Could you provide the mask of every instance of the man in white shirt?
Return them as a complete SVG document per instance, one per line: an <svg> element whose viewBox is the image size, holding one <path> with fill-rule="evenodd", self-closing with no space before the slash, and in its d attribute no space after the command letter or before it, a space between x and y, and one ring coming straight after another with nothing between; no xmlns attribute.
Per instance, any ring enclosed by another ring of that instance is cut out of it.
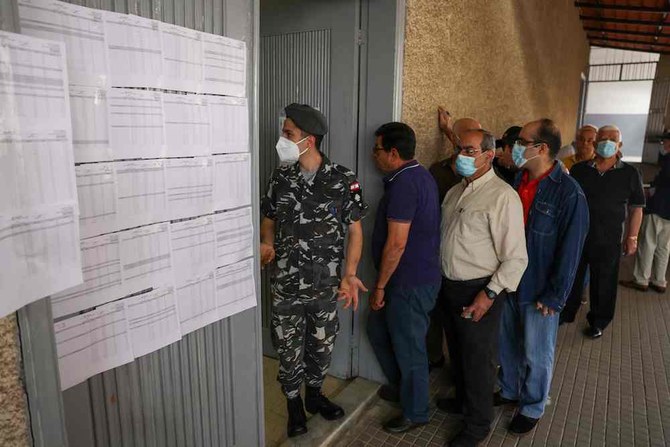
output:
<svg viewBox="0 0 670 447"><path fill-rule="evenodd" d="M475 446L488 435L493 417L493 390L495 383L495 368L502 302L508 292L515 291L525 270L528 260L525 240L522 204L517 193L495 174L491 166L495 153L495 138L485 130L471 130L464 133L459 143L456 167L463 180L448 192L442 206L441 241L441 265L444 278L439 300L445 320L445 328L456 392L455 398L438 400L438 408L451 413L463 413L465 426L449 445L457 447Z"/></svg>

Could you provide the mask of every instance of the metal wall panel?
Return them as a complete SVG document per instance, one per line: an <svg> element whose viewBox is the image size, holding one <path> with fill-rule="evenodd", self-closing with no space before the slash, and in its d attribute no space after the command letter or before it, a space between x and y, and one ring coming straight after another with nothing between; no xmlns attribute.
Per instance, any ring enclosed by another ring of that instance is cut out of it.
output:
<svg viewBox="0 0 670 447"><path fill-rule="evenodd" d="M181 341L114 370L108 371L62 393L57 393L58 381L50 306L46 299L21 310L22 335L34 440L35 445L54 446L66 445L75 446L253 446L262 444L264 418L263 414L260 307L246 311L185 336ZM258 172L257 108L258 58L258 0L68 0L73 4L138 15L247 41L248 52L248 96L250 103L253 171ZM18 32L16 0L0 0L0 30ZM253 181L254 217L258 220L258 177ZM61 431L64 424L67 440Z"/></svg>
<svg viewBox="0 0 670 447"><path fill-rule="evenodd" d="M278 117L286 105L295 102L312 105L325 113L328 118L330 107L330 69L331 53L330 30L311 31L262 37L260 44L260 66L259 139L260 147L265 149L260 154L260 185L264 188L278 164L276 153L272 149L280 134ZM266 298L263 302L263 326L265 334L269 332L271 315L271 300ZM270 289L268 277L264 272L262 283L262 295L270 298ZM322 142L321 150L328 155L328 134ZM266 343L265 354L271 354L268 343Z"/></svg>

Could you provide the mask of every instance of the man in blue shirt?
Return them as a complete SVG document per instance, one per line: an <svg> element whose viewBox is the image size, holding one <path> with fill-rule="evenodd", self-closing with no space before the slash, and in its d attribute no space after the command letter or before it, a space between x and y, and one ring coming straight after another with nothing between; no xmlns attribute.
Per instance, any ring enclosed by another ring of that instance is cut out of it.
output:
<svg viewBox="0 0 670 447"><path fill-rule="evenodd" d="M387 398L399 395L404 414L387 422L383 427L388 432L401 433L427 423L429 416L429 388L428 363L425 340L429 322L429 313L434 307L441 279L439 263L440 217L437 186L431 174L414 159L416 141L414 131L406 124L394 122L383 125L375 133L376 139L373 155L377 167L386 174L384 178L385 191L378 208L372 239L373 258L378 275L370 301L371 311L369 315L367 332L372 347L389 384L380 395Z"/></svg>
<svg viewBox="0 0 670 447"><path fill-rule="evenodd" d="M642 226L640 243L636 258L632 281L621 281L623 286L645 292L650 288L658 293L665 293L667 287L666 274L670 252L670 131L663 134L659 157L660 170L651 185L652 193L648 201Z"/></svg>
<svg viewBox="0 0 670 447"><path fill-rule="evenodd" d="M510 294L505 301L502 314L499 355L501 367L499 375L500 394L493 397L496 405L518 403L519 409L508 428L512 433L523 434L533 429L543 414L551 383L559 315L571 291L589 226L589 211L585 195L577 182L563 171L556 157L561 145L560 131L551 120L545 119L525 124L512 150L515 165L523 170L517 176L515 184L524 208L526 244L528 256L528 265L515 294Z"/></svg>

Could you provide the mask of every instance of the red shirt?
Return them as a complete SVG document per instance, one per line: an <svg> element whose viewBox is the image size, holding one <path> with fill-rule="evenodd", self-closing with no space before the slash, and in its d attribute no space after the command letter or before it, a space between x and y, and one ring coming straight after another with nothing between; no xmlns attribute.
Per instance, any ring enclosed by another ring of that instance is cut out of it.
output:
<svg viewBox="0 0 670 447"><path fill-rule="evenodd" d="M529 177L529 172L524 169L521 182L518 188L518 192L523 206L524 218L524 224L527 224L529 213L536 194L539 183L551 173L555 166L550 167L543 175L536 179L532 180Z"/></svg>

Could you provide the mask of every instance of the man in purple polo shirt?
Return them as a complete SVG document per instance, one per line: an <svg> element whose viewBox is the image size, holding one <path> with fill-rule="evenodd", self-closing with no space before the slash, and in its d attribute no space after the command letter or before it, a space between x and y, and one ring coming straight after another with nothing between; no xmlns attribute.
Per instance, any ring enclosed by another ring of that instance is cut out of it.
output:
<svg viewBox="0 0 670 447"><path fill-rule="evenodd" d="M385 191L378 208L372 239L373 258L378 274L374 290L370 297L370 310L367 333L376 356L389 382L380 392L381 397L388 400L399 400L404 413L385 423L384 428L388 432L401 433L427 423L429 414L429 387L428 364L425 340L430 318L429 313L434 307L441 280L439 257L440 235L440 215L437 186L431 174L414 159L416 141L414 131L406 124L394 122L383 125L375 133L376 139L373 155L377 167L386 174L384 178Z"/></svg>

